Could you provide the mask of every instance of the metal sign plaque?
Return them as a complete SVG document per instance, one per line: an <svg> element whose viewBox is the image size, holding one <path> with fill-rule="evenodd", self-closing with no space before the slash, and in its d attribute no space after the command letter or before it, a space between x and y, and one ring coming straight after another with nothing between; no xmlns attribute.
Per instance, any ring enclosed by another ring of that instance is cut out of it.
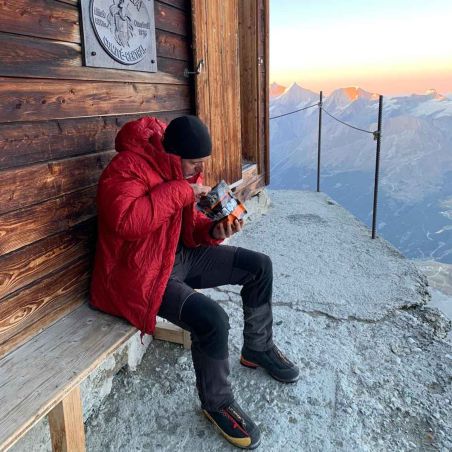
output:
<svg viewBox="0 0 452 452"><path fill-rule="evenodd" d="M87 66L115 68L151 72L157 72L154 14L154 0L81 0L85 58L85 62Z"/></svg>

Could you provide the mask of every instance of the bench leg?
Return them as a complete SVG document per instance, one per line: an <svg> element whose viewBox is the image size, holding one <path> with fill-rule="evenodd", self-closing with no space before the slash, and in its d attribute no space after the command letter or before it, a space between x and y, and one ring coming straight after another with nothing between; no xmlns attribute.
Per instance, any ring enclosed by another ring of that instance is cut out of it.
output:
<svg viewBox="0 0 452 452"><path fill-rule="evenodd" d="M82 408L80 392L80 387L77 386L56 406L49 412L48 417L50 429L52 445L53 452L85 452L85 437Z"/></svg>

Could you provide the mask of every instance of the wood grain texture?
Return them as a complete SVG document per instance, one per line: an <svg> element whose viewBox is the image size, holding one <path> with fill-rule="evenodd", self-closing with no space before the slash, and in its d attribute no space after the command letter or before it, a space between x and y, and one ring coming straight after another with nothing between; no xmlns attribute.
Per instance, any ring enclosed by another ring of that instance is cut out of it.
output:
<svg viewBox="0 0 452 452"><path fill-rule="evenodd" d="M25 209L5 214L0 217L0 256L13 251L23 246L27 245L51 235L61 232L79 223L81 223L93 217L96 213L95 198L97 187L93 186L86 189L74 192Z"/></svg>
<svg viewBox="0 0 452 452"><path fill-rule="evenodd" d="M22 35L37 37L79 44L81 43L80 24L80 15L78 6L64 2L60 2L52 0L3 0L2 5L2 13L0 17L0 31ZM178 34L186 35L188 24L185 13L181 9L172 7L155 0L154 5L156 31L162 30Z"/></svg>
<svg viewBox="0 0 452 452"><path fill-rule="evenodd" d="M85 452L85 439L82 404L81 398L80 387L78 386L69 392L62 401L49 412L48 417L53 451L70 452Z"/></svg>
<svg viewBox="0 0 452 452"><path fill-rule="evenodd" d="M260 0L263 2L264 16L263 22L264 26L265 42L264 44L265 48L264 52L265 56L265 68L263 80L263 90L265 94L264 119L263 130L264 128L264 152L263 152L265 181L265 185L270 185L270 179L270 128L269 117L270 119L269 108L270 103L269 98L269 89L270 81L269 77L270 69L270 35L269 37L270 29L269 17L270 11L270 7L269 0Z"/></svg>
<svg viewBox="0 0 452 452"><path fill-rule="evenodd" d="M234 193L238 198L240 200L246 203L246 200L250 198L261 191L265 188L265 175L261 174L258 174L252 177L251 177L243 182L237 189Z"/></svg>
<svg viewBox="0 0 452 452"><path fill-rule="evenodd" d="M159 0L158 3L162 3L165 4L187 11L189 10L190 0ZM80 0L55 0L60 2L65 3L76 6L80 4Z"/></svg>
<svg viewBox="0 0 452 452"><path fill-rule="evenodd" d="M165 341L179 344L183 345L184 349L189 350L191 349L191 337L189 332L167 321L157 321L155 331L153 337L157 340L161 340Z"/></svg>
<svg viewBox="0 0 452 452"><path fill-rule="evenodd" d="M54 322L68 312L74 309L86 300L88 295L91 267L87 259L82 259L61 270L41 280L18 293L4 299L0 303L0 357L32 336Z"/></svg>
<svg viewBox="0 0 452 452"><path fill-rule="evenodd" d="M74 261L82 259L91 260L94 254L96 234L96 219L92 219L58 234L43 239L12 253L0 257L0 301L11 294L20 290L37 280L60 270Z"/></svg>
<svg viewBox="0 0 452 452"><path fill-rule="evenodd" d="M156 325L155 331L153 337L157 340L161 340L179 344L184 345L184 330L178 326L175 325L169 322L163 321L158 321Z"/></svg>
<svg viewBox="0 0 452 452"><path fill-rule="evenodd" d="M190 79L184 76L184 72L186 68L191 70L193 66L191 56L189 56L189 61L172 59L171 58L159 57L157 61L158 66L158 70L165 73L170 74L175 77L182 80L188 84L190 84Z"/></svg>
<svg viewBox="0 0 452 452"><path fill-rule="evenodd" d="M227 2L212 2L204 0L194 0L192 4L193 18L193 31L195 47L195 62L202 58L206 63L205 70L196 77L196 102L198 115L207 122L210 128L213 143L212 160L207 169L207 182L213 184L224 178L228 183L233 183L241 178L241 144L240 95L238 41L238 5L237 0L231 0Z"/></svg>
<svg viewBox="0 0 452 452"><path fill-rule="evenodd" d="M99 176L117 152L112 150L104 152L49 162L15 169L0 171L0 215L7 212L30 206L67 193L94 185L98 182Z"/></svg>
<svg viewBox="0 0 452 452"><path fill-rule="evenodd" d="M243 0L239 2L239 37L240 59L240 86L242 146L242 158L251 162L257 162L259 149L258 136L258 126L259 122L258 113L258 63L257 40L257 0Z"/></svg>
<svg viewBox="0 0 452 452"><path fill-rule="evenodd" d="M160 0L160 3L164 3L180 9L186 11L184 12L189 12L190 10L190 0Z"/></svg>
<svg viewBox="0 0 452 452"><path fill-rule="evenodd" d="M0 16L0 29L1 31L23 35L40 37L71 42L80 43L80 33L79 14L78 9L68 4L47 0L6 0L2 2L2 8Z"/></svg>
<svg viewBox="0 0 452 452"><path fill-rule="evenodd" d="M122 320L92 310L85 304L51 326L18 349L10 353L0 361L0 403L2 407L0 411L0 447L8 448L22 435L55 406L113 351L131 337L137 330Z"/></svg>
<svg viewBox="0 0 452 452"><path fill-rule="evenodd" d="M189 19L184 11L172 7L164 3L159 2L155 2L154 12L155 14L155 20L156 28L185 36L189 35L189 25L188 21Z"/></svg>
<svg viewBox="0 0 452 452"><path fill-rule="evenodd" d="M0 170L34 163L94 152L100 152L114 148L114 140L119 129L127 122L148 115L157 117L167 123L178 116L191 113L189 109L182 110L155 112L147 112L122 116L94 117L32 122L21 122L0 124Z"/></svg>
<svg viewBox="0 0 452 452"><path fill-rule="evenodd" d="M187 61L191 61L191 56L189 42L187 37L174 34L164 31L160 30L156 30L156 34L157 56L170 58Z"/></svg>
<svg viewBox="0 0 452 452"><path fill-rule="evenodd" d="M134 83L120 83L76 81L29 79L17 79L0 78L0 122L4 122L58 119L72 117L116 114L122 114L168 110L179 110L187 108L190 104L190 88L185 85L169 85Z"/></svg>
<svg viewBox="0 0 452 452"><path fill-rule="evenodd" d="M2 63L0 67L0 76L6 76L76 80L123 81L143 83L187 84L188 80L183 76L183 72L177 64L173 63L166 58L158 57L158 73L152 73L88 67L83 67L81 45L24 36L13 35L8 33L0 33L0 59ZM163 52L169 54L166 43Z"/></svg>
<svg viewBox="0 0 452 452"><path fill-rule="evenodd" d="M80 2L80 0L54 0L58 2L64 3L75 6L78 6Z"/></svg>
<svg viewBox="0 0 452 452"><path fill-rule="evenodd" d="M259 89L259 99L258 108L259 126L258 133L259 143L258 164L259 172L265 175L265 183L267 186L270 182L270 168L269 129L269 0L258 0L258 54L262 61L259 65L258 79Z"/></svg>
<svg viewBox="0 0 452 452"><path fill-rule="evenodd" d="M201 67L201 72L194 78L195 86L195 101L196 113L203 121L211 132L211 119L209 111L210 107L210 97L208 73L205 69L210 66L209 55L209 51L207 37L207 11L206 0L192 0L193 43L194 59L195 65L203 59L204 63Z"/></svg>

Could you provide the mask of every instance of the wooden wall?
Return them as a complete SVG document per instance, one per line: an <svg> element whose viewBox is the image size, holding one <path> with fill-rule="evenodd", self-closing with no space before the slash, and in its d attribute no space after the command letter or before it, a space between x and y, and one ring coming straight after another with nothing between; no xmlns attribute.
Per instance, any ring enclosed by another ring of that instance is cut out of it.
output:
<svg viewBox="0 0 452 452"><path fill-rule="evenodd" d="M193 113L192 89L183 74L184 68L191 67L191 13L189 0L155 0L155 11L158 63L158 73L147 74L128 71L87 68L82 66L78 0L9 0L2 2L0 18L0 356L17 346L49 324L85 301L88 290L95 239L95 196L98 177L114 154L114 138L118 130L125 122L146 114L157 116L167 121L182 114Z"/></svg>
<svg viewBox="0 0 452 452"><path fill-rule="evenodd" d="M252 171L244 171L242 184L238 190L244 198L252 195L269 183L269 142L268 138L269 120L269 100L268 96L269 86L268 74L269 68L269 35L268 31L269 23L269 0L240 0L238 12L239 28L240 70L241 134L243 164L248 165L253 164L257 167Z"/></svg>

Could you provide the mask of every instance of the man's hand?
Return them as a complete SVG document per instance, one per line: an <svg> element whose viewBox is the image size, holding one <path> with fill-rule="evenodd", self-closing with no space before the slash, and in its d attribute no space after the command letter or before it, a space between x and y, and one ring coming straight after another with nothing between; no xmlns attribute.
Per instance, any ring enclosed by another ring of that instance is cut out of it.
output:
<svg viewBox="0 0 452 452"><path fill-rule="evenodd" d="M234 234L241 231L244 226L244 220L236 220L232 223L227 223L226 228L222 222L215 225L215 226L212 230L212 236L218 240L228 238Z"/></svg>
<svg viewBox="0 0 452 452"><path fill-rule="evenodd" d="M198 202L200 200L201 196L205 196L207 193L211 191L211 187L210 186L206 186L195 184L190 184L193 190L195 197L196 202Z"/></svg>

